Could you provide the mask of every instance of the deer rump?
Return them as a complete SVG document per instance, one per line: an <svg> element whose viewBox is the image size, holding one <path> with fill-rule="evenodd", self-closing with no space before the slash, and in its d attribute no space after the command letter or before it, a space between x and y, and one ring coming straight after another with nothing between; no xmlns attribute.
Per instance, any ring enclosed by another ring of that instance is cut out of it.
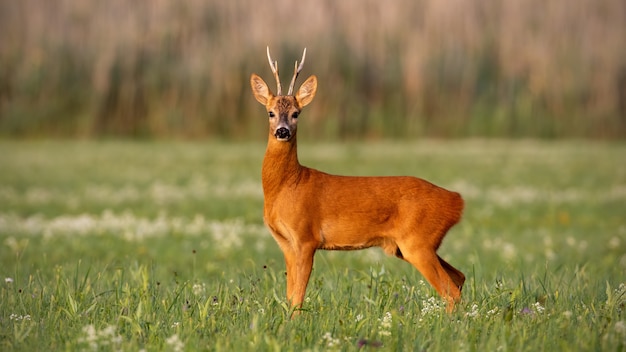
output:
<svg viewBox="0 0 626 352"><path fill-rule="evenodd" d="M304 168L289 186L282 189L275 199L265 202L265 223L275 225L270 230L297 246L309 241L315 241L314 247L318 249L333 250L355 250L377 246L382 248L385 253L404 259L401 248L409 249L415 246L426 247L436 250L440 245L447 231L460 220L464 204L460 194L446 190L422 179L406 176L370 177L338 176L328 174L312 169ZM289 207L275 208L272 204L289 204Z"/></svg>

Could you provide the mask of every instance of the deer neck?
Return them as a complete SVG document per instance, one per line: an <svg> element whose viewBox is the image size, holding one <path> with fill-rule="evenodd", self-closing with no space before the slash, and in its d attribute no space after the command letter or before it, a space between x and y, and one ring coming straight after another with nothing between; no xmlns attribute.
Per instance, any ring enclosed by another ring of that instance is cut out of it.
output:
<svg viewBox="0 0 626 352"><path fill-rule="evenodd" d="M262 182L264 194L266 200L277 194L285 186L293 185L298 178L303 168L298 161L296 136L294 135L289 141L285 142L277 141L274 137L270 135L262 167Z"/></svg>

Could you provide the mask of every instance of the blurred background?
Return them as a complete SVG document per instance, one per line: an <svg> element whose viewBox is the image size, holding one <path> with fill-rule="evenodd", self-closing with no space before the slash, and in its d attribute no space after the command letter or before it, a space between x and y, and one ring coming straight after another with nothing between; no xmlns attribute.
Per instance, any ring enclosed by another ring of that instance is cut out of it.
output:
<svg viewBox="0 0 626 352"><path fill-rule="evenodd" d="M100 138L104 137L266 139L266 119L263 108L253 99L249 86L250 73L256 72L275 88L264 50L269 45L282 73L283 85L289 85L293 64L307 46L307 59L299 83L312 73L319 77L318 95L303 117L309 121L299 132L311 138L511 137L616 139L626 137L626 3L622 0L460 0L438 1L419 0L271 1L243 0L219 1L195 0L174 1L82 0L0 0L0 137Z"/></svg>

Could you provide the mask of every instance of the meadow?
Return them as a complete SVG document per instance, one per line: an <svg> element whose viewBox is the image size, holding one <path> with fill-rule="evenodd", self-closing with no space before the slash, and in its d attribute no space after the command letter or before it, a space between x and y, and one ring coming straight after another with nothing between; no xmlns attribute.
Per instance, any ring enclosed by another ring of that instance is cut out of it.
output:
<svg viewBox="0 0 626 352"><path fill-rule="evenodd" d="M260 168L265 146L262 142L0 141L0 351L198 351L334 351L374 350L389 351L622 351L626 350L626 146L623 142L494 140L371 142L321 142L305 139L300 142L300 162L331 173L357 175L415 175L461 193L467 202L463 220L448 233L439 254L467 275L462 301L450 316L441 300L413 267L376 249L351 252L318 252L302 313L293 321L286 300L283 256L263 224Z"/></svg>

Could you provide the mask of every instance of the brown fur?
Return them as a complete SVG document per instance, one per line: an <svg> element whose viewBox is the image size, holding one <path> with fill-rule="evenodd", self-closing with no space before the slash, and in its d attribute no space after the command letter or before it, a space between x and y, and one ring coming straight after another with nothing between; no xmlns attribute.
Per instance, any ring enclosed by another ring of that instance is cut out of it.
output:
<svg viewBox="0 0 626 352"><path fill-rule="evenodd" d="M253 74L250 79L254 97L275 116L269 118L269 132L267 148L262 168L262 180L264 195L264 221L284 254L287 270L287 297L296 309L302 304L312 268L315 251L319 249L336 250L351 250L380 246L386 253L407 261L417 268L427 280L448 303L447 310L451 311L461 296L461 291L465 278L462 273L439 257L436 252L448 230L460 220L464 204L461 196L415 177L356 177L332 175L302 166L297 158L297 115L314 97L318 81L314 75L305 81L294 96L274 96L260 76ZM277 138L277 128L289 129L290 136L287 140Z"/></svg>

